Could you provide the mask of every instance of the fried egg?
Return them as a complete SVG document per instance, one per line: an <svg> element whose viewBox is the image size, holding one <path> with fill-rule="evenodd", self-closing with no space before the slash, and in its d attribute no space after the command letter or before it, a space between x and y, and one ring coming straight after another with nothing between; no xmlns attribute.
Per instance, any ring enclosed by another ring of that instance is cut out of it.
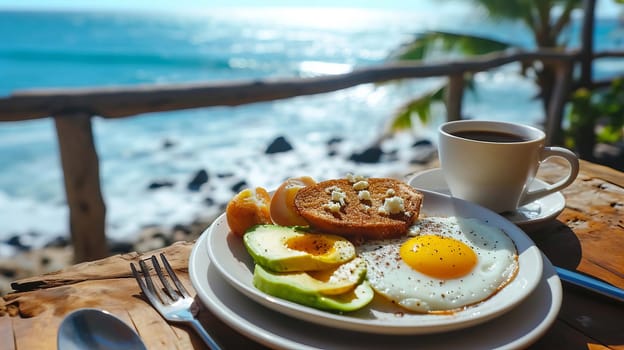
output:
<svg viewBox="0 0 624 350"><path fill-rule="evenodd" d="M514 243L503 231L478 219L454 217L422 217L412 226L407 236L395 239L367 241L357 247L357 254L364 259L368 265L367 278L374 290L396 304L408 310L424 313L448 313L485 300L493 295L513 279L518 269L518 254Z"/></svg>

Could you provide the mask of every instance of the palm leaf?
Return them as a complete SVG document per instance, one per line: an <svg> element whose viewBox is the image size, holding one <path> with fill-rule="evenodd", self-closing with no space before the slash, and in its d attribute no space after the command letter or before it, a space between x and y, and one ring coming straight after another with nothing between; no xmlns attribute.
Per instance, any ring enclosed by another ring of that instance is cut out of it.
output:
<svg viewBox="0 0 624 350"><path fill-rule="evenodd" d="M488 38L464 34L440 31L430 31L418 35L411 41L401 46L398 50L391 54L391 59L398 60L422 60L433 53L437 50L443 52L455 52L466 56L475 55L480 55L504 50L512 46L510 43Z"/></svg>
<svg viewBox="0 0 624 350"><path fill-rule="evenodd" d="M413 116L417 116L422 123L425 124L430 120L431 114L431 107L433 103L443 102L445 93L446 85L433 89L418 97L409 101L399 108L388 125L382 137L382 139L387 137L394 133L411 129L413 126L412 120Z"/></svg>

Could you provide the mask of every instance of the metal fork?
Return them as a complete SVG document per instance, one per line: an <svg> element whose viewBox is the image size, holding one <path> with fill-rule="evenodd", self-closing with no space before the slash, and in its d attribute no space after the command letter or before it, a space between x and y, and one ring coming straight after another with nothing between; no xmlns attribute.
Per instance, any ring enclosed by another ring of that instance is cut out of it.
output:
<svg viewBox="0 0 624 350"><path fill-rule="evenodd" d="M206 331L196 317L199 309L195 302L178 278L164 255L161 252L160 257L168 275L177 289L173 288L164 275L156 256L138 261L142 272L139 272L133 263L130 263L131 270L143 293L147 297L150 302L166 320L174 322L180 322L189 324L212 350L220 350L221 348L211 336ZM150 260L160 280L161 286L157 286L152 280L146 260Z"/></svg>

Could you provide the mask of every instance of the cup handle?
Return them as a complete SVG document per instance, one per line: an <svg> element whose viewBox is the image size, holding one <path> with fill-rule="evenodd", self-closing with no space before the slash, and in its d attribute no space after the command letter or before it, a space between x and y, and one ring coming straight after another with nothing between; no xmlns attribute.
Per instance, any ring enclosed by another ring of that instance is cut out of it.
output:
<svg viewBox="0 0 624 350"><path fill-rule="evenodd" d="M568 175L557 182L549 185L544 188L532 191L527 191L520 201L519 206L523 206L549 194L556 192L570 185L577 177L579 170L579 162L577 156L570 150L560 147L546 147L542 150L540 163L545 160L551 157L560 157L564 159L568 162L570 167Z"/></svg>

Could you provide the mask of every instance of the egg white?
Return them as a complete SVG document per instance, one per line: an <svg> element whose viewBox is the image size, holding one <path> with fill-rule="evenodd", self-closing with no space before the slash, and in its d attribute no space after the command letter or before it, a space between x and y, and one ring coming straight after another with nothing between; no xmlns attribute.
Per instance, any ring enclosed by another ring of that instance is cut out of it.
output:
<svg viewBox="0 0 624 350"><path fill-rule="evenodd" d="M408 236L395 239L368 241L364 242L357 247L357 254L365 260L368 266L367 279L375 291L405 309L423 313L448 312L481 302L494 294L512 280L518 269L518 254L514 243L503 231L478 219L454 217L422 217L410 229ZM453 238L469 246L477 256L476 266L466 275L452 279L438 279L416 271L404 262L399 254L400 247L406 240L419 235L435 235Z"/></svg>

